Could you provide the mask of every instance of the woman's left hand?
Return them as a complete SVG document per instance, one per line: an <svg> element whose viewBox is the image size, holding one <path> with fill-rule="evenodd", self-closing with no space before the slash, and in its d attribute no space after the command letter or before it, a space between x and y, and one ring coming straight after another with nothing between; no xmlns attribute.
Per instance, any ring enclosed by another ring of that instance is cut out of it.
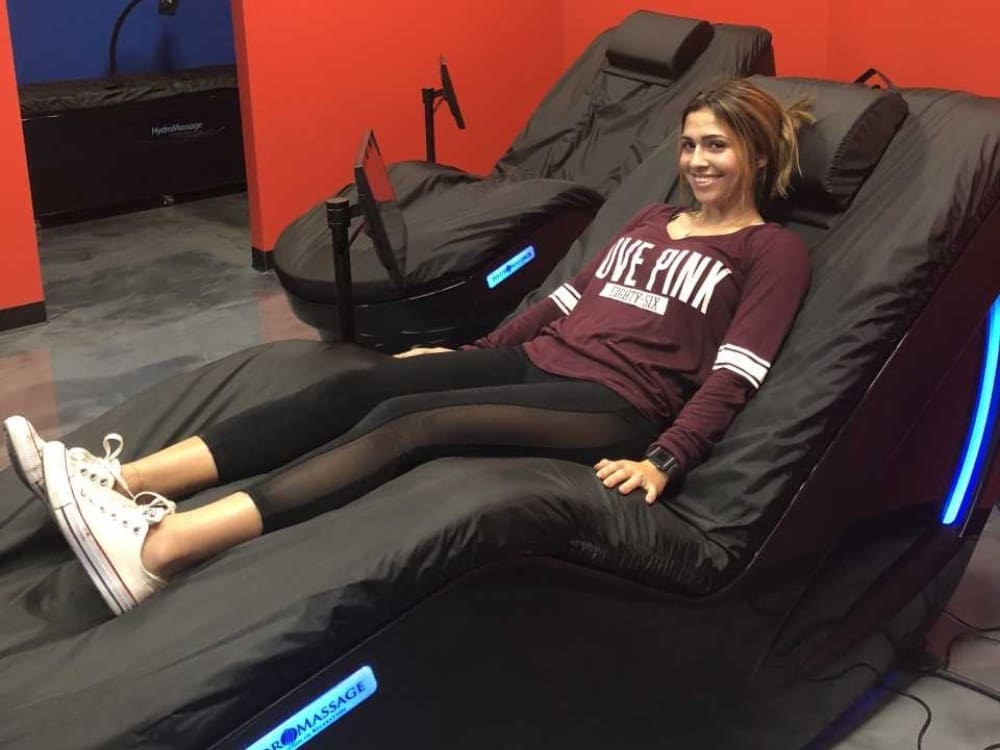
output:
<svg viewBox="0 0 1000 750"><path fill-rule="evenodd" d="M603 483L605 487L612 488L618 486L620 494L627 494L636 489L643 489L645 493L645 500L647 504L653 504L666 487L669 480L668 475L658 469L648 460L639 461L602 459L595 465L596 475Z"/></svg>

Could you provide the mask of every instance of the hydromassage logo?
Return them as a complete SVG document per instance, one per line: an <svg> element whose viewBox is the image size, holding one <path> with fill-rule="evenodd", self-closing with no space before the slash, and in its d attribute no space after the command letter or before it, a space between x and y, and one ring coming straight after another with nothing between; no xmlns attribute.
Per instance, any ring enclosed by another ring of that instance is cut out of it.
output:
<svg viewBox="0 0 1000 750"><path fill-rule="evenodd" d="M508 259L500 266L491 271L486 278L488 288L493 289L508 278L522 269L529 263L535 259L536 254L534 246L529 245L512 257Z"/></svg>
<svg viewBox="0 0 1000 750"><path fill-rule="evenodd" d="M246 750L294 750L304 745L374 694L378 686L373 671L367 665L328 690L247 747Z"/></svg>
<svg viewBox="0 0 1000 750"><path fill-rule="evenodd" d="M195 122L191 123L176 123L167 125L151 126L151 133L153 137L158 137L182 134L183 135L190 135L200 132L204 126L204 122Z"/></svg>

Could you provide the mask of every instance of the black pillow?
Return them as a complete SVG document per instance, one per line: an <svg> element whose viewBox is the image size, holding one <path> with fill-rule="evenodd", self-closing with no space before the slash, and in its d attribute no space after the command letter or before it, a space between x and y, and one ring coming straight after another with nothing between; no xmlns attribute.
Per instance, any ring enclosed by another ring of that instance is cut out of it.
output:
<svg viewBox="0 0 1000 750"><path fill-rule="evenodd" d="M802 174L794 176L792 201L797 202L804 195L839 209L845 209L876 165L908 113L908 106L899 91L874 89L860 84L849 84L812 79L753 76L751 81L786 104L807 96L813 101L811 110L817 119L816 124L800 130L800 160Z"/></svg>
<svg viewBox="0 0 1000 750"><path fill-rule="evenodd" d="M611 34L606 54L609 64L618 71L663 79L674 80L680 76L708 46L715 34L711 24L705 21L661 14L648 11L636 11L628 16Z"/></svg>

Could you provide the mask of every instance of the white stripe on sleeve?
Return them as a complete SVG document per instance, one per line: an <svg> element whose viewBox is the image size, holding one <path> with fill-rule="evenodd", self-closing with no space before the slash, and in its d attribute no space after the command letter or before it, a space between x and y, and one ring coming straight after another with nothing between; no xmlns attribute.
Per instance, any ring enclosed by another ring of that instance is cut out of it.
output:
<svg viewBox="0 0 1000 750"><path fill-rule="evenodd" d="M770 368L771 364L770 362L760 357L748 349L731 344L723 344L720 348L730 350L746 356L753 360L766 369Z"/></svg>
<svg viewBox="0 0 1000 750"><path fill-rule="evenodd" d="M569 284L563 284L552 292L549 296L560 308L567 316L575 308L580 296L578 292Z"/></svg>
<svg viewBox="0 0 1000 750"><path fill-rule="evenodd" d="M746 349L728 344L723 344L719 349L713 369L726 369L744 378L755 388L760 387L769 370L770 363Z"/></svg>
<svg viewBox="0 0 1000 750"><path fill-rule="evenodd" d="M559 297L556 296L555 292L554 292L547 296L557 305L564 315L568 315L569 311Z"/></svg>

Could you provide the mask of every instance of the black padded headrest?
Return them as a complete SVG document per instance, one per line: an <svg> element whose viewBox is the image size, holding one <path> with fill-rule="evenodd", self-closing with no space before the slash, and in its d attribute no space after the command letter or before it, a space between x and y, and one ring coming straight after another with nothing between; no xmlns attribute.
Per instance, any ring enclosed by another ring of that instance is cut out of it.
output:
<svg viewBox="0 0 1000 750"><path fill-rule="evenodd" d="M708 46L714 34L713 26L705 21L661 14L648 11L638 11L629 15L611 34L606 54L609 64L620 71L663 79L673 80L679 77Z"/></svg>
<svg viewBox="0 0 1000 750"><path fill-rule="evenodd" d="M885 90L875 89L859 84L849 84L811 79L752 76L751 81L786 104L806 96L812 100L811 112L817 117L815 125L804 127L800 132L800 161L802 174L793 179L794 201L806 194L838 209L846 208L879 160L908 113L908 107L902 95L895 89Z"/></svg>

